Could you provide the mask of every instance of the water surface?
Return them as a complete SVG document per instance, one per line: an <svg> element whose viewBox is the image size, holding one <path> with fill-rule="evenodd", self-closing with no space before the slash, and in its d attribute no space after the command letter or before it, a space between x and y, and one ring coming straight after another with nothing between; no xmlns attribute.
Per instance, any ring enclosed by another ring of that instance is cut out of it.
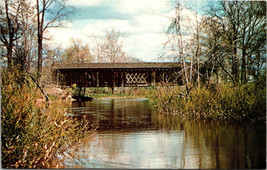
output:
<svg viewBox="0 0 267 170"><path fill-rule="evenodd" d="M266 165L266 137L265 124L242 124L234 125L229 123L213 121L194 120L171 115L163 115L158 113L156 108L150 104L148 100L144 99L98 99L96 100L80 103L74 101L69 113L75 116L86 115L88 121L94 122L98 125L97 132L94 136L85 138L79 146L78 154L82 156L78 165L88 168L181 168L222 169L245 169L256 168L265 169ZM71 167L76 167L72 161L66 163Z"/></svg>

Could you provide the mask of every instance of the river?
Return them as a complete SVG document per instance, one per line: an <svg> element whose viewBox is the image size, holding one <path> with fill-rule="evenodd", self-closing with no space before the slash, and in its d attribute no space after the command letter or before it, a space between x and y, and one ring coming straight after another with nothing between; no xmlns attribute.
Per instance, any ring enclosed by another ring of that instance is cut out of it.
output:
<svg viewBox="0 0 267 170"><path fill-rule="evenodd" d="M97 130L95 135L84 138L78 146L77 153L82 156L77 163L71 160L65 162L67 167L77 167L77 164L85 168L174 168L193 169L197 168L206 169L246 169L255 168L266 169L266 131L265 124L250 124L246 123L238 124L233 124L224 122L214 121L195 120L172 115L159 114L154 106L151 105L147 99L122 99L98 99L81 103L77 102L73 102L69 112L75 116L86 115L88 121L93 122L98 126Z"/></svg>

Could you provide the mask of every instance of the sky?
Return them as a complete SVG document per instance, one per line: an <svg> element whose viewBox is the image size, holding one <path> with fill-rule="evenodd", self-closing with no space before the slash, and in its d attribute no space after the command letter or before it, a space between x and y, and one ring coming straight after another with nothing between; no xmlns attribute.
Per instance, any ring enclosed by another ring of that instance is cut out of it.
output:
<svg viewBox="0 0 267 170"><path fill-rule="evenodd" d="M60 45L63 49L70 45L70 38L76 38L80 39L85 43L92 47L94 44L94 38L104 36L104 31L112 28L126 33L126 37L122 39L124 43L124 49L128 56L137 58L147 62L156 62L162 51L163 44L166 40L165 32L171 21L169 19L171 8L169 0L69 0L67 3L75 8L75 13L70 16L64 27L58 28L49 28L49 34L52 35L54 45L56 46Z"/></svg>

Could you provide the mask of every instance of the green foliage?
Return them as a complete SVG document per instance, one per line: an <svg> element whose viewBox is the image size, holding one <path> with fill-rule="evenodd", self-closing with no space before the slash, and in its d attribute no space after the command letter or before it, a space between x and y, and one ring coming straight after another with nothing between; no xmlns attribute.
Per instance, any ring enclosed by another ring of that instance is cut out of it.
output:
<svg viewBox="0 0 267 170"><path fill-rule="evenodd" d="M81 90L79 86L76 84L72 84L71 88L72 90L72 96L79 96L80 90Z"/></svg>
<svg viewBox="0 0 267 170"><path fill-rule="evenodd" d="M99 87L95 88L93 87L89 87L91 88L86 88L86 90L84 96L89 97L96 98L113 97L117 98L118 97L123 97L127 98L132 97L132 98L141 97L147 97L151 96L152 92L153 92L155 87L129 87L115 88L114 92L113 94L111 88L107 87ZM75 84L73 85L72 86L73 96L78 95L79 93L79 87Z"/></svg>
<svg viewBox="0 0 267 170"><path fill-rule="evenodd" d="M163 113L173 113L192 117L224 119L245 120L257 121L258 120L265 120L266 106L266 88L265 75L264 73L260 80L256 82L238 86L234 86L231 84L220 84L211 86L207 88L206 86L199 87L195 87L190 91L190 95L187 97L183 97L178 94L184 91L179 87L174 88L166 87L162 87L156 91L152 94L151 99L158 107L159 111Z"/></svg>
<svg viewBox="0 0 267 170"><path fill-rule="evenodd" d="M2 81L1 86L2 97L1 104L1 113L2 161L2 168L62 168L63 166L64 155L72 155L70 149L87 133L92 133L88 130L88 126L84 120L77 121L64 115L64 111L68 104L61 100L56 100L52 101L48 104L40 98L40 94L32 81L28 75L20 75L17 71L9 72L5 70L1 74ZM59 159L60 154L62 159Z"/></svg>

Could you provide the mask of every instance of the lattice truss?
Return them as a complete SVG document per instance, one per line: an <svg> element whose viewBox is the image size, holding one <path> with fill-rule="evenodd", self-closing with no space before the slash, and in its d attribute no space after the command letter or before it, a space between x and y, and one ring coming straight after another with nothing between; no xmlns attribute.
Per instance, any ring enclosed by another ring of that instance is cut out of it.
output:
<svg viewBox="0 0 267 170"><path fill-rule="evenodd" d="M144 73L127 73L126 75L127 83L131 84L132 83L138 83L136 84L141 83L147 83L146 76L146 74Z"/></svg>

